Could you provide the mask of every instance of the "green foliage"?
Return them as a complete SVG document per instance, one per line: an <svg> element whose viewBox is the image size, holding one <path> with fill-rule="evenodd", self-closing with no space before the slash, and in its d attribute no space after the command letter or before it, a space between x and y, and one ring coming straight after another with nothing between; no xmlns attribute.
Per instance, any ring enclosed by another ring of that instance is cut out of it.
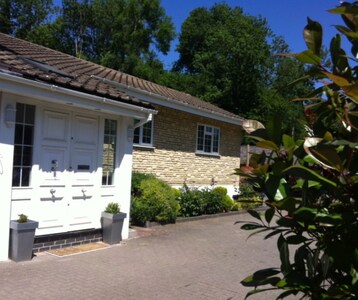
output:
<svg viewBox="0 0 358 300"><path fill-rule="evenodd" d="M156 178L155 175L146 173L138 172L134 171L132 174L131 185L131 195L134 196L140 196L141 194L141 188L140 186L142 181L150 179L154 179Z"/></svg>
<svg viewBox="0 0 358 300"><path fill-rule="evenodd" d="M24 214L20 214L18 215L19 217L17 221L19 223L26 223L28 220L28 216Z"/></svg>
<svg viewBox="0 0 358 300"><path fill-rule="evenodd" d="M49 15L53 10L52 4L52 0L31 0L25 1L15 0L2 0L0 3L0 31L4 33L13 35L19 38L26 39L29 34L36 28L46 23L47 19Z"/></svg>
<svg viewBox="0 0 358 300"><path fill-rule="evenodd" d="M114 214L118 214L120 211L120 207L119 203L111 202L106 206L105 211L107 213Z"/></svg>
<svg viewBox="0 0 358 300"><path fill-rule="evenodd" d="M216 187L212 189L208 188L205 189L189 188L185 183L180 190L180 194L178 198L181 207L180 211L180 215L184 217L197 216L205 214L212 214L231 211L235 203L227 194L227 189L223 187Z"/></svg>
<svg viewBox="0 0 358 300"><path fill-rule="evenodd" d="M253 211L249 211L256 221L241 225L242 229L256 232L267 232L265 239L277 236L277 248L281 263L281 267L259 270L242 281L242 285L256 288L246 296L272 289L280 289L284 291L277 299L299 294L301 299L358 299L358 293L358 175L358 139L358 95L356 66L351 66L350 62L357 64L355 59L349 60L340 43L340 39L338 35L333 38L330 47L332 71L321 60L322 28L318 23L309 19L304 31L305 40L309 50L291 55L302 62L313 65L310 76L325 80L325 85L319 88L307 98L312 104L305 106L307 136L302 140L281 133L281 125L278 118L263 129L253 132L251 138L257 141L257 145L269 150L251 157L250 166L236 171L266 195L268 208L263 214ZM341 26L337 28L352 44L351 50L355 57L358 52L356 38L358 34L358 10L356 4L343 3L340 7L330 12L341 14L347 27Z"/></svg>
<svg viewBox="0 0 358 300"><path fill-rule="evenodd" d="M201 191L197 189L189 188L185 183L182 188L180 190L180 194L178 198L177 198L180 204L180 215L184 217L198 216L203 214L204 212L204 204L205 204L203 196Z"/></svg>
<svg viewBox="0 0 358 300"><path fill-rule="evenodd" d="M162 223L166 223L175 222L180 207L178 202L176 199L177 192L163 181L156 178L146 178L143 176L140 182L137 195L134 196L132 200L131 215L131 223L138 225L144 225L146 221L154 221Z"/></svg>

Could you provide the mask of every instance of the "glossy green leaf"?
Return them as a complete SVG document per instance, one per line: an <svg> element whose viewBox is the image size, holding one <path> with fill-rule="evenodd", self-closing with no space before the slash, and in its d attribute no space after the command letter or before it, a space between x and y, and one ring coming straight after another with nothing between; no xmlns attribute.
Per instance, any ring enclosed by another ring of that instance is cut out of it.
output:
<svg viewBox="0 0 358 300"><path fill-rule="evenodd" d="M276 268L266 268L268 269L264 269L257 271L251 275L242 280L241 283L245 286L257 286L264 285L270 283L278 282L281 279L271 276L274 276L280 273L280 272L281 271Z"/></svg>
<svg viewBox="0 0 358 300"><path fill-rule="evenodd" d="M296 144L294 140L291 136L284 134L282 137L282 141L285 148L285 149L289 149L297 146L296 145Z"/></svg>
<svg viewBox="0 0 358 300"><path fill-rule="evenodd" d="M296 245L301 244L307 241L307 238L303 236L299 235L293 235L286 237L286 239L288 244Z"/></svg>
<svg viewBox="0 0 358 300"><path fill-rule="evenodd" d="M317 214L317 209L315 209L307 207L300 207L299 209L294 212L294 215L297 220L307 222L313 222Z"/></svg>
<svg viewBox="0 0 358 300"><path fill-rule="evenodd" d="M329 180L310 169L303 166L293 166L288 168L283 172L288 173L294 175L299 176L305 179L320 182L320 183L334 187L338 186L337 185L336 183L330 180Z"/></svg>
<svg viewBox="0 0 358 300"><path fill-rule="evenodd" d="M280 235L277 242L277 246L280 254L281 266L281 271L284 273L288 273L291 269L291 267L289 259L289 251L288 244L283 235Z"/></svg>
<svg viewBox="0 0 358 300"><path fill-rule="evenodd" d="M292 55L294 56L294 57L303 63L311 64L316 65L320 65L321 61L320 57L314 54L313 51L309 50L307 50L297 54Z"/></svg>
<svg viewBox="0 0 358 300"><path fill-rule="evenodd" d="M342 164L341 160L335 149L335 148L326 145L322 145L320 144L314 147L310 147L309 149L311 153L317 160L325 165L333 168L339 171L341 171L343 167Z"/></svg>
<svg viewBox="0 0 358 300"><path fill-rule="evenodd" d="M274 208L270 208L266 210L265 213L265 219L268 224L270 223L272 219L275 214L275 210Z"/></svg>
<svg viewBox="0 0 358 300"><path fill-rule="evenodd" d="M352 6L340 6L333 9L329 9L328 12L335 14L358 14L358 7Z"/></svg>
<svg viewBox="0 0 358 300"><path fill-rule="evenodd" d="M291 197L288 197L279 201L275 201L272 205L273 206L280 210L284 210L289 212L293 212L295 209L297 207L295 206L301 202L297 200L296 199Z"/></svg>
<svg viewBox="0 0 358 300"><path fill-rule="evenodd" d="M326 76L336 84L341 87L346 87L350 85L350 82L345 78L331 73L326 71L322 71L322 74L326 75Z"/></svg>
<svg viewBox="0 0 358 300"><path fill-rule="evenodd" d="M262 148L274 151L278 151L279 149L279 148L274 142L266 140L263 140L256 143L257 148L258 147L261 147Z"/></svg>
<svg viewBox="0 0 358 300"><path fill-rule="evenodd" d="M358 33L347 28L343 26L337 25L335 25L335 28L340 32L348 37L356 39L358 38Z"/></svg>
<svg viewBox="0 0 358 300"><path fill-rule="evenodd" d="M253 217L260 221L261 221L261 216L257 211L253 210L248 210L247 212Z"/></svg>
<svg viewBox="0 0 358 300"><path fill-rule="evenodd" d="M357 105L358 103L358 83L355 83L350 85L344 86L342 88L348 96L350 96L352 101L354 101Z"/></svg>
<svg viewBox="0 0 358 300"><path fill-rule="evenodd" d="M255 223L257 224L251 223L247 223L243 225L242 224L241 229L246 230L254 230L260 228L264 227L263 226L259 224Z"/></svg>
<svg viewBox="0 0 358 300"><path fill-rule="evenodd" d="M322 44L322 28L321 24L308 18L307 19L307 24L304 29L304 38L307 46L316 56L320 57L321 48Z"/></svg>

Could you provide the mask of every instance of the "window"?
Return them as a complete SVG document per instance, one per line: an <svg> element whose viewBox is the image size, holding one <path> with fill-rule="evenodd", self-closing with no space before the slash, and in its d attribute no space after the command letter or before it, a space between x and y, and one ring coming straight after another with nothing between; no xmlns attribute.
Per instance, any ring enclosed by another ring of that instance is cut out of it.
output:
<svg viewBox="0 0 358 300"><path fill-rule="evenodd" d="M150 121L139 127L135 128L134 134L134 138L133 142L135 145L152 146L153 144L152 139L153 141L153 123L154 122ZM139 123L139 120L135 120L135 124Z"/></svg>
<svg viewBox="0 0 358 300"><path fill-rule="evenodd" d="M34 128L35 118L35 106L20 103L16 103L16 116L15 127L14 146L13 171L12 186L17 187L24 187L30 185L30 178L32 165L33 145Z"/></svg>
<svg viewBox="0 0 358 300"><path fill-rule="evenodd" d="M102 185L113 185L113 176L115 168L116 147L117 125L117 121L113 120L105 119L104 137L103 150L102 176Z"/></svg>
<svg viewBox="0 0 358 300"><path fill-rule="evenodd" d="M198 125L197 130L197 151L198 153L219 154L219 145L220 129L218 128L205 125Z"/></svg>

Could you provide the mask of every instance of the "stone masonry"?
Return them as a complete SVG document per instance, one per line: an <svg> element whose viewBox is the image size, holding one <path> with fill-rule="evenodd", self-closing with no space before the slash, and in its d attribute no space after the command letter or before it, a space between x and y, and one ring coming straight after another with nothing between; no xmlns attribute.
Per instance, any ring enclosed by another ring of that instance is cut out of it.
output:
<svg viewBox="0 0 358 300"><path fill-rule="evenodd" d="M238 176L233 175L234 169L240 167L240 146L242 138L242 130L239 126L210 119L168 108L161 106L156 106L158 113L154 119L154 144L154 148L134 147L133 154L133 170L153 174L172 185L181 185L185 182L189 185L209 185L213 184L220 185L236 185L238 181ZM220 156L212 155L202 155L196 153L197 124L211 125L220 128L220 146L219 150Z"/></svg>

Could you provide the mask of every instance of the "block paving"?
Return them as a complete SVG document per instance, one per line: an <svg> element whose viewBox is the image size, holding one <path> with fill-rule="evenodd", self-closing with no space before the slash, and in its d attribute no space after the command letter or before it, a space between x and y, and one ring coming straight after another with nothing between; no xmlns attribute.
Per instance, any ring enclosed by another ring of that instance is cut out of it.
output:
<svg viewBox="0 0 358 300"><path fill-rule="evenodd" d="M32 261L17 263L10 261L0 263L0 299L77 299L99 299L152 300L156 299L173 300L202 300L206 299L225 300L243 300L248 290L239 283L244 277L261 268L279 266L275 239L263 241L262 236L255 236L247 239L249 232L241 230L239 224L234 225L235 221L253 219L246 214L238 214L180 223L140 230L138 236L114 246L101 250L62 257L57 257L46 253L37 253ZM251 296L249 300L274 299L277 292Z"/></svg>

